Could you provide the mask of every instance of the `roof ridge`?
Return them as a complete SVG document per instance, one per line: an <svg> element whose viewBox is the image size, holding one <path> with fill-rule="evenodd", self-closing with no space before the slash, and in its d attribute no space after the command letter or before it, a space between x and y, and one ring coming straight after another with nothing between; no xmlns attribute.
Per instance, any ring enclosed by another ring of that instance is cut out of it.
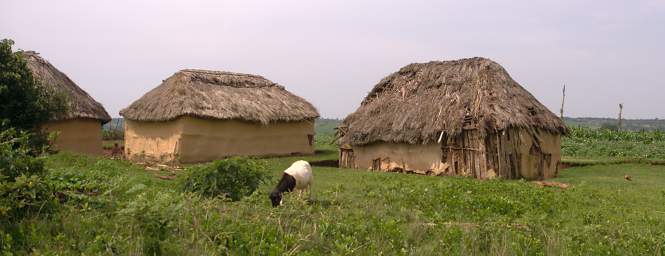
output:
<svg viewBox="0 0 665 256"><path fill-rule="evenodd" d="M252 74L243 73L226 71L204 70L206 69L183 69L178 72L190 73L199 74L221 75L236 76L247 77L260 78L265 79L263 76Z"/></svg>

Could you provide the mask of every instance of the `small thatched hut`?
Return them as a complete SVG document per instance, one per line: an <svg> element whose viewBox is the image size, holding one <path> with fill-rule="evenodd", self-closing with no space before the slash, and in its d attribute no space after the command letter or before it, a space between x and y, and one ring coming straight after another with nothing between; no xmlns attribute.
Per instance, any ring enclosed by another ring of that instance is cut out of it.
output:
<svg viewBox="0 0 665 256"><path fill-rule="evenodd" d="M442 175L461 175L487 179L491 177L541 179L556 176L560 154L560 136L567 131L563 122L509 76L499 64L484 57L458 60L411 64L388 76L378 83L364 100L357 111L349 115L338 129L338 141L340 145L340 166L350 168L363 168L392 171L409 171Z"/></svg>
<svg viewBox="0 0 665 256"><path fill-rule="evenodd" d="M289 92L283 87L260 76L227 72L199 70L182 70L163 81L164 82L120 112L125 119L125 153L128 158L137 161L154 161L166 163L188 163L203 162L230 156L253 156L307 154L314 153L313 139L314 133L314 121L319 115L316 109L307 101Z"/></svg>
<svg viewBox="0 0 665 256"><path fill-rule="evenodd" d="M34 51L24 51L22 53L34 77L47 89L64 98L66 108L64 113L58 113L48 122L41 126L42 130L49 132L57 132L56 140L52 142L53 146L58 150L98 155L102 155L102 125L111 120L111 118L101 104L96 101L83 90L79 87L68 77Z"/></svg>

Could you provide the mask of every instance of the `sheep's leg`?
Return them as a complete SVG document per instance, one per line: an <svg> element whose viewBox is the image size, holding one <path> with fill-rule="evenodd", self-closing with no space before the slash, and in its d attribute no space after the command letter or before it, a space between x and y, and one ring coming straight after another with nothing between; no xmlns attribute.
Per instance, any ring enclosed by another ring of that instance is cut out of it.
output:
<svg viewBox="0 0 665 256"><path fill-rule="evenodd" d="M310 201L312 201L313 197L313 193L312 191L311 184L307 186L307 190L309 195L308 194L309 200Z"/></svg>

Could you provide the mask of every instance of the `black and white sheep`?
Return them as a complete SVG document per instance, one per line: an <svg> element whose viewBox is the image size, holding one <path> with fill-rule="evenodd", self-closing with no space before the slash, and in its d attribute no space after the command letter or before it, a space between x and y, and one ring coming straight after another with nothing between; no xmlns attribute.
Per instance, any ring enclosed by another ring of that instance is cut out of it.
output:
<svg viewBox="0 0 665 256"><path fill-rule="evenodd" d="M303 160L300 160L295 162L288 168L284 171L281 179L277 185L272 191L269 196L273 207L276 207L282 204L282 196L284 192L291 192L295 190L301 195L304 192L309 192L311 198L311 187L313 180L312 168L308 162Z"/></svg>

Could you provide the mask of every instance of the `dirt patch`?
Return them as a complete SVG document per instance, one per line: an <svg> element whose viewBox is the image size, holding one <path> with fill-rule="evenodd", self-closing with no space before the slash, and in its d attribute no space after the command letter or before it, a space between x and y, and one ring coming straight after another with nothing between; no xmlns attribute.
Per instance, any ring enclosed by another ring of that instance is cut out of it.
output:
<svg viewBox="0 0 665 256"><path fill-rule="evenodd" d="M555 187L563 189L567 189L571 187L571 185L565 183L546 181L533 181L532 183L540 187Z"/></svg>
<svg viewBox="0 0 665 256"><path fill-rule="evenodd" d="M136 163L139 165L143 166L144 170L152 174L157 178L164 180L175 180L177 173L182 171L185 169L180 166L172 166L155 163Z"/></svg>

